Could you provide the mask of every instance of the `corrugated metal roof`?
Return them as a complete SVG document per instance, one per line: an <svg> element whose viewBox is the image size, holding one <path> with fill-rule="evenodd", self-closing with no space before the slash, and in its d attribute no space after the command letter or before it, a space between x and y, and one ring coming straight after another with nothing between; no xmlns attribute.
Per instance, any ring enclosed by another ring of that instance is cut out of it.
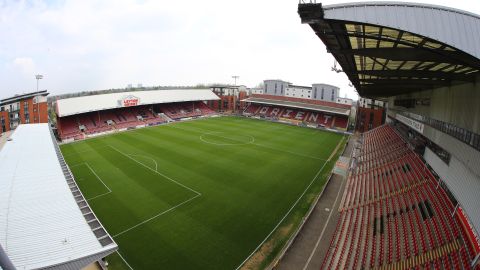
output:
<svg viewBox="0 0 480 270"><path fill-rule="evenodd" d="M412 3L394 2L363 2L321 6L323 5L312 3L300 3L298 11L303 23L309 24L338 62L358 92L361 97L379 98L448 86L454 81L471 82L480 72L480 16L468 12L439 6Z"/></svg>
<svg viewBox="0 0 480 270"><path fill-rule="evenodd" d="M182 89L178 90L163 90L141 91L137 91L116 93L96 95L78 97L63 99L57 101L57 115L61 117L83 113L123 107L119 103L119 101L126 97L131 96L138 98L140 102L136 105L144 105L177 102L192 101L215 100L219 100L218 96L213 93L211 89Z"/></svg>
<svg viewBox="0 0 480 270"><path fill-rule="evenodd" d="M415 3L382 1L380 2L359 2L329 5L323 6L324 14L325 19L332 19L366 23L385 26L421 35L444 43L468 53L473 56L480 58L480 16L476 14L461 10L442 6Z"/></svg>
<svg viewBox="0 0 480 270"><path fill-rule="evenodd" d="M55 145L52 139L48 124L29 124L19 126L15 131L0 153L0 214L0 243L15 266L20 269L31 269L63 264L102 253L107 253L117 248L115 242L103 247L87 223L73 196L67 183L55 150Z"/></svg>

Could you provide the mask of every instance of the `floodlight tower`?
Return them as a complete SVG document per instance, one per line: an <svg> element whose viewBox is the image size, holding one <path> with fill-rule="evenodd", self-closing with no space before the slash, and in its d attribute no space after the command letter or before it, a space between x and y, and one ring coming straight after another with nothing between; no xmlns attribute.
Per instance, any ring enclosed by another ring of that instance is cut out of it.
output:
<svg viewBox="0 0 480 270"><path fill-rule="evenodd" d="M39 80L42 79L43 79L43 75L38 74L36 75L35 76L35 77L37 81L37 91L38 93L39 85Z"/></svg>
<svg viewBox="0 0 480 270"><path fill-rule="evenodd" d="M39 80L43 79L43 75L39 74L37 74L36 76L35 74L36 81L37 79L37 93L39 90ZM37 101L37 123L40 123L40 111L38 99Z"/></svg>
<svg viewBox="0 0 480 270"><path fill-rule="evenodd" d="M237 75L233 75L232 77L234 80L234 88L232 89L233 95L233 111L235 114L236 110L236 106L235 93L235 88L237 84L237 79L240 77Z"/></svg>
<svg viewBox="0 0 480 270"><path fill-rule="evenodd" d="M239 77L238 75L235 75L231 77L234 79L234 86L238 85L236 84L237 80Z"/></svg>

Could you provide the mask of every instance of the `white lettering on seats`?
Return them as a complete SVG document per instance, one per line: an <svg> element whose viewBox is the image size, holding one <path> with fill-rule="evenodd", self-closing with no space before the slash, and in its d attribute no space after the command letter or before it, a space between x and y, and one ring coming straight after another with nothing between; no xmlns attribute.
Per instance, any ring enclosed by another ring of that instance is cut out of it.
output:
<svg viewBox="0 0 480 270"><path fill-rule="evenodd" d="M325 119L324 124L327 124L330 119L331 118L333 117L329 115L325 115L324 117Z"/></svg>
<svg viewBox="0 0 480 270"><path fill-rule="evenodd" d="M274 108L271 113L271 116L277 116L280 111L280 109L278 108Z"/></svg>
<svg viewBox="0 0 480 270"><path fill-rule="evenodd" d="M312 112L309 117L308 120L310 122L317 122L318 116L318 115L319 114L315 113Z"/></svg>
<svg viewBox="0 0 480 270"><path fill-rule="evenodd" d="M292 111L294 110L287 109L283 115L282 117L289 118L290 117L290 113L294 112Z"/></svg>
<svg viewBox="0 0 480 270"><path fill-rule="evenodd" d="M298 111L295 117L295 119L300 120L302 120L304 116L304 112L302 111Z"/></svg>

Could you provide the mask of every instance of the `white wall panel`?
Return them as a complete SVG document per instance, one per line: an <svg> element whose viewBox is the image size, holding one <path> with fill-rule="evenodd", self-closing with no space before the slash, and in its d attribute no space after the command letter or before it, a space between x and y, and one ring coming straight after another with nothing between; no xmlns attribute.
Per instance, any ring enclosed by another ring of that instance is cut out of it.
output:
<svg viewBox="0 0 480 270"><path fill-rule="evenodd" d="M448 165L441 160L437 155L427 148L425 152L424 158L447 185L450 191L452 192L464 209L476 231L480 233L480 216L478 213L478 209L480 209L480 201L478 197L480 193L480 178L463 165L460 161L453 157Z"/></svg>

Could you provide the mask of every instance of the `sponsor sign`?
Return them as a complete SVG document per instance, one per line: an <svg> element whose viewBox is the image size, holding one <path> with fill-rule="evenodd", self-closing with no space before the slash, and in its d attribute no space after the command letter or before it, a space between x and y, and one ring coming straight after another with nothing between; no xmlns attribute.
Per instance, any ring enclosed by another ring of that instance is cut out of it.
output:
<svg viewBox="0 0 480 270"><path fill-rule="evenodd" d="M138 97L131 95L127 95L129 96L124 96L122 99L118 100L118 102L120 107L125 107L138 106L140 102L140 100Z"/></svg>
<svg viewBox="0 0 480 270"><path fill-rule="evenodd" d="M336 174L343 176L343 177L347 177L348 171L348 167L350 163L350 159L349 157L341 156L337 161L333 170L333 173Z"/></svg>
<svg viewBox="0 0 480 270"><path fill-rule="evenodd" d="M409 118L397 113L396 115L396 119L401 122L415 130L420 133L423 134L424 126L424 124L417 121Z"/></svg>
<svg viewBox="0 0 480 270"><path fill-rule="evenodd" d="M468 218L461 207L460 206L457 210L457 214L468 234L476 253L480 253L480 240L472 226Z"/></svg>

